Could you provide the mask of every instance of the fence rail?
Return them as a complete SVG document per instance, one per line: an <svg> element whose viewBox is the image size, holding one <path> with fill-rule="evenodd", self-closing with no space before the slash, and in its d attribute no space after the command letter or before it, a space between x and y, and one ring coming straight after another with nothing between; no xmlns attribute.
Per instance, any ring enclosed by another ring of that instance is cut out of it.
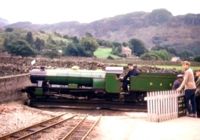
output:
<svg viewBox="0 0 200 140"><path fill-rule="evenodd" d="M184 96L181 94L173 90L169 90L171 91L163 91L149 92L147 93L147 97L145 98L147 101L148 119L149 121L153 121L158 122L173 119L178 118L179 114L179 107L184 107L183 102L184 104L184 98L179 98ZM183 111L182 109L181 111Z"/></svg>

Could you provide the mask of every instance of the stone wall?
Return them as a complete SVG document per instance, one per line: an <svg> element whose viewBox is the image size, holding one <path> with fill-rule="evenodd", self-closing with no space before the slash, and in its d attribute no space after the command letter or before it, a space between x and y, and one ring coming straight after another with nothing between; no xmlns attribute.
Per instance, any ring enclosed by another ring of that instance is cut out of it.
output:
<svg viewBox="0 0 200 140"><path fill-rule="evenodd" d="M16 100L24 98L24 96L25 94L21 92L21 88L22 89L27 86L31 84L29 79L29 75L27 72L26 74L22 74L18 75L8 76L0 77L0 102L3 102Z"/></svg>

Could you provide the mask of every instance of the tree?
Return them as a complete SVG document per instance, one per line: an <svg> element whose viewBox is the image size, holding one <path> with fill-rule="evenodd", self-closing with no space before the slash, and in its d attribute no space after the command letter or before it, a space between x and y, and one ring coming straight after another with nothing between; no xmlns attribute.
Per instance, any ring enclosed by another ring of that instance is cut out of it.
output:
<svg viewBox="0 0 200 140"><path fill-rule="evenodd" d="M99 39L97 39L98 44L101 46L111 48L113 47L113 43L110 41Z"/></svg>
<svg viewBox="0 0 200 140"><path fill-rule="evenodd" d="M69 45L65 48L64 49L64 55L69 56L79 56L77 49L77 46L73 43L72 43L68 44Z"/></svg>
<svg viewBox="0 0 200 140"><path fill-rule="evenodd" d="M95 39L92 37L84 37L82 38L80 44L82 48L83 46L84 51L85 49L85 54L87 54L89 56L93 56L94 51L99 47L99 45L96 40L97 39Z"/></svg>
<svg viewBox="0 0 200 140"><path fill-rule="evenodd" d="M129 45L127 42L123 42L122 45L126 47Z"/></svg>
<svg viewBox="0 0 200 140"><path fill-rule="evenodd" d="M123 45L121 43L117 42L113 41L115 42L112 42L113 46L116 47L121 47Z"/></svg>
<svg viewBox="0 0 200 140"><path fill-rule="evenodd" d="M200 56L196 56L194 59L195 60L193 61L200 62Z"/></svg>
<svg viewBox="0 0 200 140"><path fill-rule="evenodd" d="M112 41L112 47L113 45L112 50L112 54L120 56L122 56L122 44L118 42L114 41L113 43Z"/></svg>
<svg viewBox="0 0 200 140"><path fill-rule="evenodd" d="M132 38L134 39L130 39L129 42L130 49L133 51L131 52L137 56L140 56L148 51L145 47L143 42L140 40L136 39Z"/></svg>
<svg viewBox="0 0 200 140"><path fill-rule="evenodd" d="M116 55L121 56L122 50L122 46L116 46L118 47L113 46L112 49L112 54Z"/></svg>
<svg viewBox="0 0 200 140"><path fill-rule="evenodd" d="M192 52L186 51L184 51L180 53L179 52L179 56L183 59L188 59L193 56Z"/></svg>
<svg viewBox="0 0 200 140"><path fill-rule="evenodd" d="M177 49L171 48L167 48L167 51L172 54L176 56L178 55L177 51L175 50Z"/></svg>
<svg viewBox="0 0 200 140"><path fill-rule="evenodd" d="M13 32L14 29L9 27L5 29L5 32Z"/></svg>
<svg viewBox="0 0 200 140"><path fill-rule="evenodd" d="M45 41L37 37L34 43L35 47L38 51L39 51L43 50L41 49L44 48L45 44Z"/></svg>
<svg viewBox="0 0 200 140"><path fill-rule="evenodd" d="M35 56L36 54L32 48L31 47L29 43L24 40L16 40L16 41L9 43L6 44L5 48L9 53L17 55L26 56Z"/></svg>
<svg viewBox="0 0 200 140"><path fill-rule="evenodd" d="M34 41L33 37L32 32L27 32L26 39L27 42L31 45L33 45Z"/></svg>
<svg viewBox="0 0 200 140"><path fill-rule="evenodd" d="M75 37L71 37L71 39L73 42L74 43L79 43L79 40L77 36L73 36Z"/></svg>
<svg viewBox="0 0 200 140"><path fill-rule="evenodd" d="M79 46L81 45L77 43L71 43L69 44L68 45L68 46L64 48L64 55L69 56L87 56L87 54L83 48L84 47Z"/></svg>

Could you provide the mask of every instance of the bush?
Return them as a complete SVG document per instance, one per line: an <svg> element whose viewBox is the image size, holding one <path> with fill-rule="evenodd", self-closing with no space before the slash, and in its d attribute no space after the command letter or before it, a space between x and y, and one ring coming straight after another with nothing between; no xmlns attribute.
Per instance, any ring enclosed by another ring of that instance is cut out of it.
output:
<svg viewBox="0 0 200 140"><path fill-rule="evenodd" d="M158 51L151 51L142 55L140 58L144 60L170 60L171 57L169 53L165 50L160 50Z"/></svg>
<svg viewBox="0 0 200 140"><path fill-rule="evenodd" d="M64 49L64 55L67 56L91 56L91 54L90 54L85 50L84 49L82 46L81 47L79 43L71 43L65 48Z"/></svg>
<svg viewBox="0 0 200 140"><path fill-rule="evenodd" d="M15 55L26 56L34 56L36 55L35 51L31 48L30 44L24 40L19 40L9 43L5 43L4 45L6 46L4 46L6 50L10 53Z"/></svg>

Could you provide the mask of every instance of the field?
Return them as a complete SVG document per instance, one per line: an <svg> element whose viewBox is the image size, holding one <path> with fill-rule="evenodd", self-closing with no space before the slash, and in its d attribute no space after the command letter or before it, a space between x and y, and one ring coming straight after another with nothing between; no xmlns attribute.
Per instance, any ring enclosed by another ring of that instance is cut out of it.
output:
<svg viewBox="0 0 200 140"><path fill-rule="evenodd" d="M99 48L94 52L94 56L96 56L98 58L104 58L105 59L109 57L109 56L113 58L120 58L117 56L112 54L111 51L112 53L112 48Z"/></svg>

